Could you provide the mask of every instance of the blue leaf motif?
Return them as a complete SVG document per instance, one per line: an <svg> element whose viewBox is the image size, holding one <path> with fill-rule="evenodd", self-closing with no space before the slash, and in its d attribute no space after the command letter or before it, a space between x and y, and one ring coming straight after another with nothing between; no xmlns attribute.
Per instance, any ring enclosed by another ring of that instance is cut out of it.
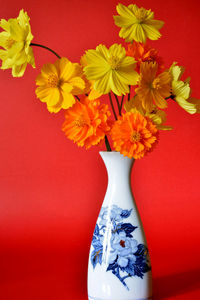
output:
<svg viewBox="0 0 200 300"><path fill-rule="evenodd" d="M100 241L96 239L92 241L92 245L95 249L95 250L99 251L98 250L103 248L103 247Z"/></svg>
<svg viewBox="0 0 200 300"><path fill-rule="evenodd" d="M132 209L128 210L122 210L121 214L119 215L123 218L127 218L131 215Z"/></svg>
<svg viewBox="0 0 200 300"><path fill-rule="evenodd" d="M95 233L93 234L98 236L99 234L99 228L98 224L96 224L94 232Z"/></svg>
<svg viewBox="0 0 200 300"><path fill-rule="evenodd" d="M120 230L126 231L125 232L127 237L134 237L130 234L138 227L136 226L131 225L133 224L128 223L125 223L121 224L121 226Z"/></svg>
<svg viewBox="0 0 200 300"><path fill-rule="evenodd" d="M102 261L102 253L103 255L102 250L103 249L99 249L98 252L95 248L91 254L91 262L93 266L93 268L95 268L97 264L98 263L100 263L101 265Z"/></svg>
<svg viewBox="0 0 200 300"><path fill-rule="evenodd" d="M121 270L127 272L129 275L134 276L135 275L134 268L134 263L135 262L131 261L131 259L129 259L128 265L124 268Z"/></svg>

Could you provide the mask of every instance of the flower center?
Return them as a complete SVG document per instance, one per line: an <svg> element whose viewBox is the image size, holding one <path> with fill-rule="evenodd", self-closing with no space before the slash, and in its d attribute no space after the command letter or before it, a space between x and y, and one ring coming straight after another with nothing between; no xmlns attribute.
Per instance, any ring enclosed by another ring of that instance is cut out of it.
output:
<svg viewBox="0 0 200 300"><path fill-rule="evenodd" d="M82 126L86 125L86 121L84 119L80 117L81 118L79 118L74 121L74 125L78 127L84 127Z"/></svg>
<svg viewBox="0 0 200 300"><path fill-rule="evenodd" d="M120 243L121 247L125 248L125 241L124 240L120 240Z"/></svg>
<svg viewBox="0 0 200 300"><path fill-rule="evenodd" d="M53 88L60 87L61 83L61 82L57 77L55 74L50 74L48 77L47 82L49 87Z"/></svg>
<svg viewBox="0 0 200 300"><path fill-rule="evenodd" d="M141 22L145 20L147 15L147 11L143 8L139 8L135 13L136 18L137 18L139 23L143 23Z"/></svg>
<svg viewBox="0 0 200 300"><path fill-rule="evenodd" d="M121 60L119 57L115 56L112 55L112 57L111 55L108 61L109 64L113 70L115 70L119 67L120 63L120 59Z"/></svg>
<svg viewBox="0 0 200 300"><path fill-rule="evenodd" d="M157 90L161 87L161 83L159 78L155 78L152 84L152 88L157 89Z"/></svg>
<svg viewBox="0 0 200 300"><path fill-rule="evenodd" d="M9 38L6 40L6 48L9 49L10 49L15 42L13 39Z"/></svg>
<svg viewBox="0 0 200 300"><path fill-rule="evenodd" d="M133 131L131 135L131 141L134 142L139 142L141 140L141 136L139 132Z"/></svg>

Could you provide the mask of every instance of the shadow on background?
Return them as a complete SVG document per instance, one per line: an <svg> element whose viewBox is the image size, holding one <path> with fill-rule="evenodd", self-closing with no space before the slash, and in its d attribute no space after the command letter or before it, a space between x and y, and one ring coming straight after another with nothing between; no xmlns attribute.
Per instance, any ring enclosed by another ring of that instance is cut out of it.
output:
<svg viewBox="0 0 200 300"><path fill-rule="evenodd" d="M182 294L199 289L200 289L200 269L196 269L198 270L193 270L176 274L169 275L161 277L155 278L153 280L153 293L154 295L153 299L156 300L164 299L181 294Z"/></svg>

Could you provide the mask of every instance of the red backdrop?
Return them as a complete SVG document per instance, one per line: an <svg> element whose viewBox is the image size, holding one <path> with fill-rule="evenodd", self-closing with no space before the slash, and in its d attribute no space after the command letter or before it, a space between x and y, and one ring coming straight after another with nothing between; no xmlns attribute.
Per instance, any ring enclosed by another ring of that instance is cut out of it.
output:
<svg viewBox="0 0 200 300"><path fill-rule="evenodd" d="M0 137L0 300L41 300L87 299L86 282L88 253L95 223L106 190L107 180L106 171L98 152L104 148L97 147L87 151L78 147L66 139L60 128L63 121L63 113L50 114L45 107L35 96L35 79L42 65L47 62L54 62L57 57L43 49L34 48L37 69L28 67L23 78L12 78L10 70L0 71L0 88L1 92L0 109L1 114L0 123L1 132ZM153 153L135 163L132 175L132 186L143 222L150 251L153 270L155 299L200 299L198 285L200 274L199 249L200 245L199 236L200 226L199 221L200 195L199 190L200 144L199 139L200 115L191 116L174 104L170 104L168 110L168 123L174 127L173 132L165 132L160 135L160 141ZM21 0L8 2L0 0L1 12L0 18L16 17L23 7L31 18L31 25L34 41L51 47L61 55L67 57L74 62L79 60L85 49L95 48L100 42L108 46L115 42L124 43L118 36L119 29L114 25L112 17L116 12L115 7L118 2L114 0L98 1L91 0L29 1ZM156 19L165 20L165 25L162 31L163 36L158 42L151 42L164 58L167 68L174 60L186 67L186 74L192 78L191 84L194 96L200 98L199 83L199 49L200 3L196 0L170 0L166 1L144 0L135 4L154 10ZM132 2L124 0L125 5Z"/></svg>

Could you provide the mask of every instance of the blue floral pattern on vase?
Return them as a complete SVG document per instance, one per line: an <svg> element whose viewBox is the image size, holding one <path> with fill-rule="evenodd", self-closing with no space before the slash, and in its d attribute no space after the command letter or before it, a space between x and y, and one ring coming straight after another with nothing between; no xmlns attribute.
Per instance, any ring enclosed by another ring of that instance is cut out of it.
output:
<svg viewBox="0 0 200 300"><path fill-rule="evenodd" d="M147 247L145 245L141 244L134 238L132 233L138 228L130 223L122 222L131 215L132 210L124 210L113 204L111 207L102 207L95 229L92 241L92 245L93 249L91 253L91 262L95 270L97 264L101 264L103 263L107 265L106 271L111 271L121 282L129 291L129 289L125 281L129 277L137 276L143 279L144 273L145 273L151 270Z"/></svg>

